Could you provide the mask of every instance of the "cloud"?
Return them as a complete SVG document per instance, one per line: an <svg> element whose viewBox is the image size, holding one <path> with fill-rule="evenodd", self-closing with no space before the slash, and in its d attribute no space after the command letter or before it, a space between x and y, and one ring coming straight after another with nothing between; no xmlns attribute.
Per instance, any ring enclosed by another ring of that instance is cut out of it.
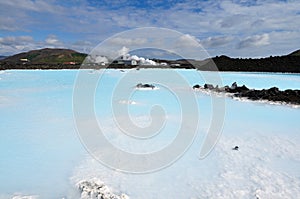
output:
<svg viewBox="0 0 300 199"><path fill-rule="evenodd" d="M226 17L220 21L220 27L223 28L233 28L241 24L246 22L249 19L248 16L241 14L233 14L235 15L231 15L227 17Z"/></svg>
<svg viewBox="0 0 300 199"><path fill-rule="evenodd" d="M176 47L199 47L200 45L199 41L196 37L189 34L186 34L182 36L176 41Z"/></svg>
<svg viewBox="0 0 300 199"><path fill-rule="evenodd" d="M3 6L8 7L12 7L15 9L27 10L31 11L42 12L51 12L55 13L63 8L61 8L61 7L54 3L56 2L52 1L45 1L39 0L35 1L29 0L11 0L9 1L4 1L0 2L0 5Z"/></svg>
<svg viewBox="0 0 300 199"><path fill-rule="evenodd" d="M5 31L18 31L33 32L35 27L40 30L43 25L51 23L51 20L49 20L49 15L53 19L55 15L60 15L64 13L62 7L57 5L53 0L46 1L40 0L35 1L31 0L13 0L9 1L0 1L0 30Z"/></svg>
<svg viewBox="0 0 300 199"><path fill-rule="evenodd" d="M91 52L93 48L93 46L91 42L89 41L83 41L79 40L80 41L73 42L69 47L69 48L76 50L80 52L87 53L87 54Z"/></svg>
<svg viewBox="0 0 300 199"><path fill-rule="evenodd" d="M248 37L247 38L243 40L238 43L238 47L239 49L242 48L252 47L255 46L255 47L262 46L270 44L269 41L269 35L267 34L263 34L261 35L256 35Z"/></svg>
<svg viewBox="0 0 300 199"><path fill-rule="evenodd" d="M15 19L11 17L5 16L7 17L0 17L0 30L5 31L15 31L19 29L19 26L18 28L15 22Z"/></svg>
<svg viewBox="0 0 300 199"><path fill-rule="evenodd" d="M29 42L32 42L33 40L33 38L29 36L22 36L16 37L10 36L8 37L0 38L0 44L3 45L16 45L25 44Z"/></svg>
<svg viewBox="0 0 300 199"><path fill-rule="evenodd" d="M279 41L274 42L270 34L274 32L298 32L300 35L300 17L299 13L300 1L280 1L270 0L266 1L258 0L254 1L236 0L223 1L221 0L212 1L182 0L178 1L168 0L163 3L147 1L142 3L138 1L107 1L99 3L95 1L81 0L75 2L65 2L53 0L46 1L40 0L35 1L31 0L0 1L0 30L5 32L0 34L4 37L25 33L37 40L41 37L40 33L60 35L59 42L67 46L85 50L89 49L108 38L119 32L134 28L146 26L170 28L202 40L203 44L207 47L215 47L222 46L222 49L214 49L213 54L219 54L227 47L225 54L234 56L240 53L246 54L247 49L250 47L251 39L254 46L264 44L257 41L257 35L269 34L269 39L265 38L270 48L274 49L273 43L276 43L278 51L283 44L287 38L277 38ZM146 41L137 38L133 39L115 38L114 42L121 45L130 46L135 44L138 45ZM191 46L195 45L187 38L182 38L179 45ZM89 48L87 43L82 49L79 45L73 45L77 41L90 41ZM50 45L56 43L53 38L49 38L48 41L43 41L39 44ZM288 38L289 41L294 40L290 45L294 46L296 42L299 43L298 37L293 34L293 38ZM237 46L245 51L235 51L231 48ZM241 41L233 38L246 38ZM231 40L224 37L231 37Z"/></svg>
<svg viewBox="0 0 300 199"><path fill-rule="evenodd" d="M39 42L43 44L43 48L68 48L68 46L72 46L70 44L66 45L64 42L59 40L56 35L48 35L48 36L45 40L44 42Z"/></svg>
<svg viewBox="0 0 300 199"><path fill-rule="evenodd" d="M57 39L55 35L50 35L44 40L46 41L39 41L33 40L35 39L30 36L17 36L0 37L0 55L7 55L14 54L26 51L43 48L50 47L48 48L57 47L65 47L65 46L62 42Z"/></svg>
<svg viewBox="0 0 300 199"><path fill-rule="evenodd" d="M45 39L46 44L53 45L61 45L62 44L55 35L49 35L46 39L46 41Z"/></svg>
<svg viewBox="0 0 300 199"><path fill-rule="evenodd" d="M120 45L128 46L135 45L140 45L145 44L147 43L147 39L143 38L127 38L115 37L109 40L109 42L113 44Z"/></svg>
<svg viewBox="0 0 300 199"><path fill-rule="evenodd" d="M226 44L227 44L233 40L233 37L227 36L220 36L218 37L208 37L207 39L201 40L201 44L205 47L217 47L222 46Z"/></svg>
<svg viewBox="0 0 300 199"><path fill-rule="evenodd" d="M17 53L23 51L30 50L35 46L31 44L34 42L32 41L34 41L32 37L28 36L19 36L17 37L13 36L9 36L7 37L0 37L0 55L8 55L7 51L8 52L12 53L10 52Z"/></svg>

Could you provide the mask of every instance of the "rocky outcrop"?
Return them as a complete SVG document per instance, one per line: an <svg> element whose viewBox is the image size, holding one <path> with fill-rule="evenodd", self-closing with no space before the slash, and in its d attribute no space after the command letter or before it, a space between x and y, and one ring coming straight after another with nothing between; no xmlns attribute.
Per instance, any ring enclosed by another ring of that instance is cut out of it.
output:
<svg viewBox="0 0 300 199"><path fill-rule="evenodd" d="M154 85L150 84L144 84L140 83L136 85L136 88L142 88L149 89L153 89L156 87Z"/></svg>
<svg viewBox="0 0 300 199"><path fill-rule="evenodd" d="M111 190L104 184L100 181L96 180L87 181L86 180L79 182L77 185L81 193L81 199L129 199L129 197L125 194L117 195L111 192Z"/></svg>
<svg viewBox="0 0 300 199"><path fill-rule="evenodd" d="M295 104L300 105L300 90L293 90L289 89L284 91L280 91L277 87L272 87L274 88L259 90L250 90L247 92L245 92L235 93L235 97L246 97L247 99L254 100L266 100L276 102L285 102L291 104Z"/></svg>
<svg viewBox="0 0 300 199"><path fill-rule="evenodd" d="M273 102L283 102L289 104L300 105L300 90L295 90L289 89L282 91L280 91L277 87L273 87L268 89L264 89L260 90L252 89L247 88L245 85L239 87L235 81L230 87L228 86L221 87L215 86L215 87L211 84L206 84L202 87L198 85L193 86L193 89L200 89L202 88L206 90L209 90L220 93L229 93L232 97L245 98L251 100L257 101L258 100L265 100Z"/></svg>

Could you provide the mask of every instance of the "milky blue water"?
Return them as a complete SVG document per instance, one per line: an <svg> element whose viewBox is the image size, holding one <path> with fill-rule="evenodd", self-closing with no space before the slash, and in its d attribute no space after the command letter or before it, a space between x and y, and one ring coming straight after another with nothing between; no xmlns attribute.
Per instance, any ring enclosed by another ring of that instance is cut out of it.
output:
<svg viewBox="0 0 300 199"><path fill-rule="evenodd" d="M218 97L187 89L183 89L172 79L173 89L165 88L156 81L151 82L151 76L161 76L168 80L167 71L148 69L147 74L150 78L146 83L154 83L160 89L140 91L133 87L143 79L137 78L147 70L135 71L130 85L124 85L122 92L133 91L130 99L118 100L114 102L128 106L128 111L137 125L146 126L151 122L150 114L151 108L154 104L163 106L170 121L165 124L165 129L155 138L146 140L124 139L114 122L111 107L108 103L117 86L129 71L109 70L105 71L95 92L95 113L99 122L104 127L106 135L112 143L127 151L149 152L161 149L174 139L179 128L178 123L181 118L180 102L170 90L178 90L187 96L189 92L194 92L198 105L200 123L196 137L191 147L184 156L172 165L161 171L143 175L134 175L111 170L95 161L86 151L78 135L73 117L73 88L78 74L78 70L51 70L47 71L33 70L22 70L0 71L0 198L10 198L17 195L30 195L39 198L70 198L79 197L75 185L79 179L99 178L117 192L125 192L132 198L188 198L217 197L221 194L229 197L251 198L255 195L262 197L271 195L276 198L300 195L299 187L300 183L300 109L284 105L273 105L265 103L236 101L230 98L225 98L225 116L222 134L215 148L206 159L200 160L198 156L208 127L213 117L211 97ZM224 86L234 82L258 89L276 86L282 89L300 89L300 74L223 72L219 74ZM195 70L175 70L191 85L208 83ZM100 71L87 71L92 78ZM231 148L236 145L240 146L240 151L232 151ZM209 76L213 72L203 72L202 75Z"/></svg>

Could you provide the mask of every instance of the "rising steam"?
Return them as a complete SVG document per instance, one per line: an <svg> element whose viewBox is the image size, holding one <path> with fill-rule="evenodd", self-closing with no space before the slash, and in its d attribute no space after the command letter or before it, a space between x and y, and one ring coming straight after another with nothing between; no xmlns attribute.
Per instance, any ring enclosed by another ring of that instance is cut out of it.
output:
<svg viewBox="0 0 300 199"><path fill-rule="evenodd" d="M159 64L154 61L150 59L142 57L138 57L137 55L130 55L129 52L129 48L128 48L124 46L118 51L118 53L121 58L121 59L126 60L134 60L140 65L157 65Z"/></svg>

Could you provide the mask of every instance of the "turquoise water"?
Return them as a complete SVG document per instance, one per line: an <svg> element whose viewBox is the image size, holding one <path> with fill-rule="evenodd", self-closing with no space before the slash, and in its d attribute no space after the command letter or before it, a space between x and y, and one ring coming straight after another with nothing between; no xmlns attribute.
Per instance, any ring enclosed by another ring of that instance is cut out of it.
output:
<svg viewBox="0 0 300 199"><path fill-rule="evenodd" d="M162 148L173 141L180 126L182 108L174 92L179 90L184 96L188 96L190 92L194 92L199 112L199 126L196 138L184 156L167 168L153 173L138 175L118 172L101 165L88 154L77 133L72 108L74 83L78 74L78 70L21 71L23 70L0 71L0 173L1 179L0 198L10 198L14 195L35 195L39 198L73 198L77 194L75 183L81 179L99 178L115 190L126 193L132 198L166 198L217 197L217 194L234 194L228 197L249 198L255 194L262 196L283 194L284 189L286 196L299 196L300 192L297 187L300 182L300 149L298 144L300 140L300 109L282 105L272 105L265 103L236 101L230 98L225 98L226 109L222 134L215 148L206 159L200 160L198 156L207 130L214 115L212 111L211 96L181 87L174 78L169 83L172 87L164 87L156 81L150 81L158 77L168 79L166 70L136 70L131 75L131 84L124 84L118 95L125 96L128 91L132 92L130 99L111 98L117 87L131 71L107 70L99 81L95 93L95 113L98 123L105 129L105 135L114 145L131 152L151 152ZM162 131L154 139L139 140L123 137L114 122L113 117L120 117L124 115L113 115L111 103L122 104L128 107L128 113L137 125L146 126L152 121L149 115L153 105L160 105L164 110L168 119ZM251 88L267 88L276 86L282 89L300 89L300 74L260 73L239 73L225 72L219 74L224 86L235 81L239 84L244 84ZM176 73L183 77L191 87L195 84L205 84L203 77L211 76L212 72L199 73L193 70L176 70ZM133 88L139 82L146 83L153 83L160 89L141 91ZM234 155L231 147L239 144L241 149ZM86 73L93 78L100 72L91 70ZM138 78L147 73L149 79L145 82Z"/></svg>

